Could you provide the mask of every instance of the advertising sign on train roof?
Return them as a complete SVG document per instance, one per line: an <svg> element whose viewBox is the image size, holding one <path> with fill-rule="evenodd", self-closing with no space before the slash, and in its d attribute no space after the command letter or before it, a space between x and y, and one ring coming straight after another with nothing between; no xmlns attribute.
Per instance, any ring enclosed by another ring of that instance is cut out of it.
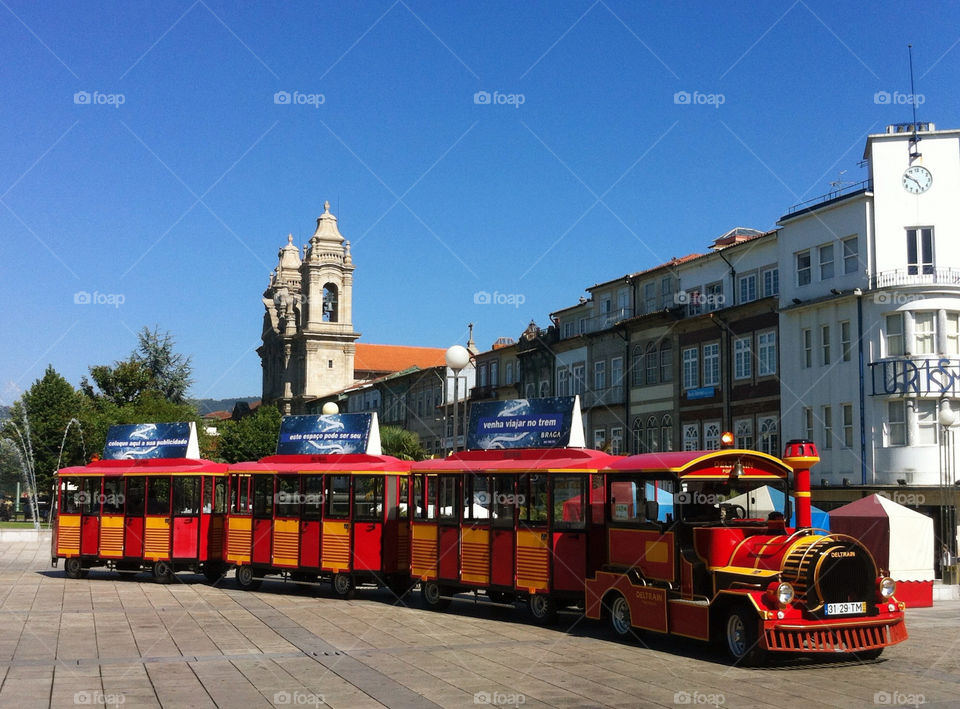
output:
<svg viewBox="0 0 960 709"><path fill-rule="evenodd" d="M358 454L381 455L379 429L376 413L346 413L348 414L287 416L283 418L276 451L278 455Z"/></svg>
<svg viewBox="0 0 960 709"><path fill-rule="evenodd" d="M122 460L155 458L166 459L189 458L198 460L200 456L195 422L178 422L176 423L150 423L114 425L109 428L103 454L104 460Z"/></svg>
<svg viewBox="0 0 960 709"><path fill-rule="evenodd" d="M474 403L471 407L470 421L466 447L471 450L483 450L513 448L544 448L585 447L579 396L524 399Z"/></svg>

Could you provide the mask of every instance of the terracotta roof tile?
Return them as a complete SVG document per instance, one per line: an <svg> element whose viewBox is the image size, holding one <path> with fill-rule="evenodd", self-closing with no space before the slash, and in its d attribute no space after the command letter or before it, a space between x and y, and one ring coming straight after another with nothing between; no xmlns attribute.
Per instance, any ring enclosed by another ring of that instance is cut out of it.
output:
<svg viewBox="0 0 960 709"><path fill-rule="evenodd" d="M415 366L423 369L445 365L445 349L439 348L404 346L385 345L362 343L357 343L354 361L354 372L397 372Z"/></svg>

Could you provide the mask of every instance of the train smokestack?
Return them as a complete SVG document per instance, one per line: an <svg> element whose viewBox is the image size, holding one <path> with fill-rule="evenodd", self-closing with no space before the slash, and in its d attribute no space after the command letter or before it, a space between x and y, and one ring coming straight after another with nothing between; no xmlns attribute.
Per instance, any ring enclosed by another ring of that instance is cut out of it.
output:
<svg viewBox="0 0 960 709"><path fill-rule="evenodd" d="M810 483L810 468L820 460L815 444L811 441L804 439L790 440L786 445L783 460L794 472L794 489L796 500L796 525L798 529L811 527L812 523Z"/></svg>

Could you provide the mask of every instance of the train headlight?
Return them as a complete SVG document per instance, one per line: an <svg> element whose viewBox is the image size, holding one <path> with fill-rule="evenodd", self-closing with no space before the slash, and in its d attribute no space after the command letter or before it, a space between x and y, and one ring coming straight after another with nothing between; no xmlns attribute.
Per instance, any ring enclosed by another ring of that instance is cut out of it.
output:
<svg viewBox="0 0 960 709"><path fill-rule="evenodd" d="M886 599L890 598L895 593L896 587L896 583L891 577L882 577L878 582L877 588L881 598Z"/></svg>
<svg viewBox="0 0 960 709"><path fill-rule="evenodd" d="M795 594L792 585L786 582L772 582L767 589L767 595L769 602L782 608L788 605L794 600Z"/></svg>

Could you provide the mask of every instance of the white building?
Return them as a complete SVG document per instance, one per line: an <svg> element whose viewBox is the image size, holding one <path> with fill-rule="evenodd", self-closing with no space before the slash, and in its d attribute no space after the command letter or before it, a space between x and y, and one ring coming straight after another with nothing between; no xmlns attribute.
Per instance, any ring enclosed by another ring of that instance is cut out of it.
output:
<svg viewBox="0 0 960 709"><path fill-rule="evenodd" d="M820 499L853 499L841 494L844 488L859 487L854 497L885 488L895 496L908 494L903 486L915 486L918 503L936 514L941 504L954 504L953 472L955 455L941 426L958 407L957 381L960 376L960 212L956 201L960 193L960 130L936 131L933 124L900 124L868 137L864 153L869 179L851 189L793 209L779 221L781 375L783 431L812 438L818 445L822 461L814 471L814 485L821 483Z"/></svg>

